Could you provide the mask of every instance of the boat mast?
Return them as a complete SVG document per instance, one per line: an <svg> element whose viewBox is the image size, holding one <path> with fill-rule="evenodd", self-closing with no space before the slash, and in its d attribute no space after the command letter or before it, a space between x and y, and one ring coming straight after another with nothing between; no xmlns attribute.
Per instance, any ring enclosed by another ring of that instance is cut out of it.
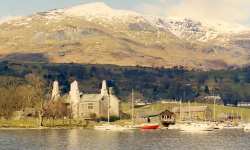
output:
<svg viewBox="0 0 250 150"><path fill-rule="evenodd" d="M213 119L215 123L216 119L216 113L215 115L216 109L215 111L216 107L215 109L216 100L215 95L213 91L212 89L212 93L213 93L212 95L214 100L213 113Z"/></svg>
<svg viewBox="0 0 250 150"><path fill-rule="evenodd" d="M189 122L191 119L191 114L190 105L190 101L188 101L188 105L189 115Z"/></svg>
<svg viewBox="0 0 250 150"><path fill-rule="evenodd" d="M131 116L133 126L134 124L134 92L132 88L132 95L131 93L132 100L132 104L131 105L132 109L131 110Z"/></svg>
<svg viewBox="0 0 250 150"><path fill-rule="evenodd" d="M213 117L214 123L216 119L215 114L215 97L214 100L214 104L213 113Z"/></svg>
<svg viewBox="0 0 250 150"><path fill-rule="evenodd" d="M110 93L108 93L108 123L110 123Z"/></svg>
<svg viewBox="0 0 250 150"><path fill-rule="evenodd" d="M240 119L242 123L243 120L242 109L240 113Z"/></svg>
<svg viewBox="0 0 250 150"><path fill-rule="evenodd" d="M180 121L182 121L182 109L181 111L182 104L182 100L180 100L180 109L179 107L180 113Z"/></svg>

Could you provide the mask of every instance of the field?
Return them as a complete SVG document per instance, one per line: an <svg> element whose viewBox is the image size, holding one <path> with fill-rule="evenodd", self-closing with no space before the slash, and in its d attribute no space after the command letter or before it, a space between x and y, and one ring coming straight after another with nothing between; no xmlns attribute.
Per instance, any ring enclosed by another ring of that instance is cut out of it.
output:
<svg viewBox="0 0 250 150"><path fill-rule="evenodd" d="M225 115L241 116L243 122L250 122L250 109L248 108L233 107L221 105L216 104L215 107L215 119L217 120L220 118L222 114ZM152 112L152 114L155 112L160 112L160 111L168 109L168 110L172 110L173 107L180 107L180 104L178 103L168 103L162 104L164 103L156 102L158 103L153 103L153 104L138 108L135 108L135 114L138 114L138 112L142 113L145 112L145 114L149 114L149 112ZM210 117L206 118L209 120L213 120L213 114L214 106L213 104L197 103L190 103L190 106L208 106L208 110L210 113ZM131 114L131 103L122 103L122 110L126 113ZM188 103L182 103L182 107L188 107ZM179 117L177 114L177 118Z"/></svg>

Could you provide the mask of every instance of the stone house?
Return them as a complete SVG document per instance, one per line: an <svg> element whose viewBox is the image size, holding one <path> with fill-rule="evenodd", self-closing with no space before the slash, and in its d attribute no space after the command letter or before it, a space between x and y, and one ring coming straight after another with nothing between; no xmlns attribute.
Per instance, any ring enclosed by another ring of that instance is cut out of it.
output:
<svg viewBox="0 0 250 150"><path fill-rule="evenodd" d="M100 93L93 94L89 94L81 93L79 90L77 81L72 82L70 87L70 91L66 101L66 103L68 103L72 113L72 117L75 118L80 118L89 119L93 115L99 118L100 117L107 117L108 115L108 107L109 105L109 110L110 116L114 116L119 117L120 115L120 102L119 98L115 95L112 89L107 87L107 82L104 80L102 83L102 87ZM58 89L57 87L53 87L54 90L54 88ZM53 95L58 95L54 93Z"/></svg>

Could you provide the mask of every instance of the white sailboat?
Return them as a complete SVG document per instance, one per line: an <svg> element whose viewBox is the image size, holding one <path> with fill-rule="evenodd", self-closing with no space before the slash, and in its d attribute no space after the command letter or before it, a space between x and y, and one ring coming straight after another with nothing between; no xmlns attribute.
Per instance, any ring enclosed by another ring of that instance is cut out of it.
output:
<svg viewBox="0 0 250 150"><path fill-rule="evenodd" d="M195 132L210 131L214 130L214 128L210 123L202 122L192 122L191 120L191 116L190 101L188 102L188 106L189 114L188 112L189 118L189 122L182 124L179 126L180 130L186 132Z"/></svg>
<svg viewBox="0 0 250 150"><path fill-rule="evenodd" d="M244 126L244 131L246 132L250 132L250 123L246 124Z"/></svg>
<svg viewBox="0 0 250 150"><path fill-rule="evenodd" d="M122 131L126 130L126 128L119 125L113 125L109 123L108 124L104 124L99 126L95 126L94 128L95 130L110 131Z"/></svg>
<svg viewBox="0 0 250 150"><path fill-rule="evenodd" d="M105 124L97 126L94 127L95 130L110 131L122 131L126 129L126 128L119 125L114 125L110 124L110 94L107 95L109 96L108 103L108 122Z"/></svg>
<svg viewBox="0 0 250 150"><path fill-rule="evenodd" d="M197 123L191 122L193 123L188 123L180 125L180 130L186 132L197 132L208 131L212 131L214 129L213 126L209 125L211 124L205 123Z"/></svg>
<svg viewBox="0 0 250 150"><path fill-rule="evenodd" d="M213 128L213 129L217 130L220 129L224 129L224 124L215 122L211 122L213 123L210 123Z"/></svg>
<svg viewBox="0 0 250 150"><path fill-rule="evenodd" d="M125 128L129 130L137 129L140 128L140 125L135 125L135 119L134 115L135 117L135 112L134 107L135 109L134 98L134 91L132 88L131 99L131 124L130 125L126 125Z"/></svg>
<svg viewBox="0 0 250 150"><path fill-rule="evenodd" d="M180 100L179 103L179 110L180 116L179 114L180 123L178 124L170 125L168 127L169 130L180 130L182 125L183 124L180 124L182 121L182 100Z"/></svg>

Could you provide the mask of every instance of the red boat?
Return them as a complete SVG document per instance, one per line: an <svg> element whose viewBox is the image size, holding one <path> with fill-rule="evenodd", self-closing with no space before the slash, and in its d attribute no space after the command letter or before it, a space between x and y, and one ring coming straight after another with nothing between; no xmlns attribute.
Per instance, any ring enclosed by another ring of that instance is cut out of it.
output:
<svg viewBox="0 0 250 150"><path fill-rule="evenodd" d="M160 126L157 124L144 124L146 125L142 125L141 128L142 129L146 130L151 129L158 129Z"/></svg>

